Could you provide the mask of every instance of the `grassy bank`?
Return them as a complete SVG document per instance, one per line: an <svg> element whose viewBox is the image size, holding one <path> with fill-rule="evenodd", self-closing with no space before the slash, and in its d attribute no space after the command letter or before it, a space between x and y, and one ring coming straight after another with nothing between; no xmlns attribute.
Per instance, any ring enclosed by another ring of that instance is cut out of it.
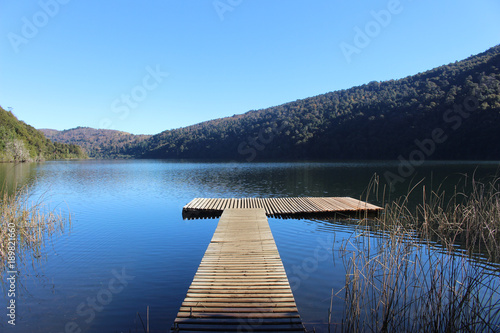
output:
<svg viewBox="0 0 500 333"><path fill-rule="evenodd" d="M43 256L46 242L53 234L63 231L68 222L70 224L70 217L65 218L60 214L56 213L48 208L44 202L42 197L33 203L26 186L10 194L6 190L1 192L0 201L0 212L1 216L0 229L0 272L4 271L8 262L12 262L13 257L16 267L23 264L26 264Z"/></svg>
<svg viewBox="0 0 500 333"><path fill-rule="evenodd" d="M335 325L336 330L350 332L500 332L500 241L500 178L482 184L471 179L465 186L466 190L448 194L441 190L431 191L417 184L408 195L386 205L384 214L374 221L363 220L356 235L344 241L339 251L346 273L345 287L336 294L345 304L342 322ZM423 193L419 203L410 205L410 197L415 193ZM370 193L378 193L378 178L370 188Z"/></svg>

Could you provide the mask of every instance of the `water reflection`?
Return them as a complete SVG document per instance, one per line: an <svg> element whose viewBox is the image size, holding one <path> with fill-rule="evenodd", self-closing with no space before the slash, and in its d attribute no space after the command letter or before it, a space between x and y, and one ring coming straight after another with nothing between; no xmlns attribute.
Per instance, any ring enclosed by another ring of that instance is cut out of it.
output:
<svg viewBox="0 0 500 333"><path fill-rule="evenodd" d="M75 321L81 327L88 327L88 332L127 331L134 328L137 311L144 316L146 307L150 306L151 330L164 331L170 327L212 236L218 220L183 220L181 214L183 206L196 197L350 196L359 199L375 172L383 176L386 171L397 172L398 162L288 163L194 163L187 161L89 161L68 162L64 161L17 165L0 164L0 180L12 184L30 184L34 196L46 193L50 207L68 207L73 217L71 230L51 240L46 260L41 266L22 270L21 276L29 292L21 295L20 320L15 332L61 332L68 321ZM354 233L355 228L353 224L336 221L268 219L287 273L296 286L294 294L303 320L308 323L322 323L326 322L332 288L336 291L343 287L345 275L341 260L332 254L332 248ZM444 163L431 162L417 169L413 177L397 186L391 197L402 195L418 180L424 178L427 187L445 182L446 189L453 192L456 179L463 173L475 174L478 178L491 176L497 172L498 163L462 162ZM86 316L80 316L76 308L89 297L95 297L112 276L112 271L123 269L135 278L100 311L89 325L85 325ZM342 312L342 303L334 303L334 313ZM0 331L14 332L11 328L0 322ZM45 283L32 279L36 275L43 275ZM374 197L372 203L379 204Z"/></svg>
<svg viewBox="0 0 500 333"><path fill-rule="evenodd" d="M25 186L31 186L35 182L36 178L37 167L37 163L0 163L0 194L3 191L7 191L10 195L18 188Z"/></svg>

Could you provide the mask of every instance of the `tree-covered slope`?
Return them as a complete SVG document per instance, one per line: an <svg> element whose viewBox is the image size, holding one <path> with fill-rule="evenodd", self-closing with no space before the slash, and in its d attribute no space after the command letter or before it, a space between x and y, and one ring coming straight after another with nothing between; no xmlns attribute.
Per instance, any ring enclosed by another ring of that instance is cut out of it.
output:
<svg viewBox="0 0 500 333"><path fill-rule="evenodd" d="M7 111L0 107L0 162L19 162L74 158L86 158L86 155L79 146L53 142L46 138L43 133L17 119L11 112Z"/></svg>
<svg viewBox="0 0 500 333"><path fill-rule="evenodd" d="M205 122L191 126L163 132L152 137L140 146L130 146L127 153L141 158L220 158L246 161L269 159L392 159L423 155L427 159L500 159L500 45L478 55L402 79L370 83L349 89L332 92L278 106Z"/></svg>
<svg viewBox="0 0 500 333"><path fill-rule="evenodd" d="M140 148L140 146L143 142L151 137L150 135L135 135L125 132L115 130L99 129L95 129L87 127L77 127L77 128L61 131L49 129L39 129L50 139L57 142L80 145L91 158L100 158L104 159L111 158L128 158L132 157L128 152L134 147Z"/></svg>

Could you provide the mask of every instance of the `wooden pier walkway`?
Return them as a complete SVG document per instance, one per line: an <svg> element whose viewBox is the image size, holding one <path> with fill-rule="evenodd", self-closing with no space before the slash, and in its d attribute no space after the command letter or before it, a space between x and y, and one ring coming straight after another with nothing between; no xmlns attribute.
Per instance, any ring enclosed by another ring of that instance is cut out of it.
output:
<svg viewBox="0 0 500 333"><path fill-rule="evenodd" d="M303 327L289 283L267 220L265 208L250 207L252 203L240 198L240 201L228 201L234 208L227 207L220 200L212 203L219 209L224 209L215 232L179 311L172 328L172 332L254 332L305 331ZM212 199L197 199L203 202Z"/></svg>
<svg viewBox="0 0 500 333"><path fill-rule="evenodd" d="M219 217L226 208L261 208L265 210L265 214L270 217L290 218L313 217L357 216L363 214L376 215L382 208L359 200L348 197L293 197L289 198L196 198L183 207L183 217L188 219L193 218L202 218Z"/></svg>

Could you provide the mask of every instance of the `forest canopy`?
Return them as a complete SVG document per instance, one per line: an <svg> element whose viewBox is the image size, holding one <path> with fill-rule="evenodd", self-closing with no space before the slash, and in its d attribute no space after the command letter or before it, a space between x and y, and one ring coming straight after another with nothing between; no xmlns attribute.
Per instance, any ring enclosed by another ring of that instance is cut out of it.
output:
<svg viewBox="0 0 500 333"><path fill-rule="evenodd" d="M165 131L153 136L136 136L125 132L79 128L46 135L57 141L80 144L95 158L151 158L220 159L238 161L283 160L398 159L407 158L416 153L426 159L475 159L500 160L500 45L480 54L421 73L400 79L381 82L375 81L348 89L336 91L260 110L253 110L244 114L212 120L186 127Z"/></svg>
<svg viewBox="0 0 500 333"><path fill-rule="evenodd" d="M53 142L45 137L41 132L19 120L9 111L7 111L0 107L0 162L28 162L58 159L63 159L86 158L87 156L79 146L72 144L66 144L57 142Z"/></svg>
<svg viewBox="0 0 500 333"><path fill-rule="evenodd" d="M427 159L500 159L500 45L478 55L402 79L382 82L373 81L358 87L328 93L265 109L206 122L183 128L163 132L149 139L146 146L136 147L129 153L141 158L221 158L245 161L273 159L285 160L310 159L395 159L401 156L407 156L427 142ZM438 134L438 142L429 143Z"/></svg>

